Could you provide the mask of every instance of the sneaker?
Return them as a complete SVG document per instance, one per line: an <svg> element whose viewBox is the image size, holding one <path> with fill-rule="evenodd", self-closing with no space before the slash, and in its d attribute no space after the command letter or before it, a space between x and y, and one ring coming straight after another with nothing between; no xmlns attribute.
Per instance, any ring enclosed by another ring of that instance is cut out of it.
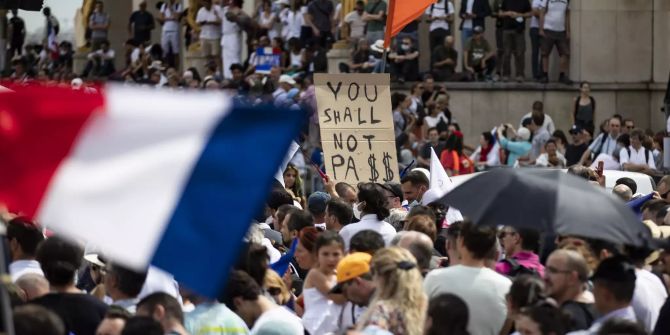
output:
<svg viewBox="0 0 670 335"><path fill-rule="evenodd" d="M559 82L560 82L566 85L572 85L573 83L573 81L569 79L569 77L563 74L561 74L559 78Z"/></svg>

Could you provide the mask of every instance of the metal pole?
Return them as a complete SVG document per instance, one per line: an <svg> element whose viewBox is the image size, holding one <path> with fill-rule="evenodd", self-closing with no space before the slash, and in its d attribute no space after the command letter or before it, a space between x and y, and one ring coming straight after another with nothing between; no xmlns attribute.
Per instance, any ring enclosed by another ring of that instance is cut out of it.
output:
<svg viewBox="0 0 670 335"><path fill-rule="evenodd" d="M12 311L7 285L12 283L11 278L7 272L5 262L6 240L5 242L6 228L4 222L0 222L0 303L1 315L5 329L4 330L7 335L15 335Z"/></svg>
<svg viewBox="0 0 670 335"><path fill-rule="evenodd" d="M382 60L382 73L386 73L387 59L387 49L385 48L383 49Z"/></svg>

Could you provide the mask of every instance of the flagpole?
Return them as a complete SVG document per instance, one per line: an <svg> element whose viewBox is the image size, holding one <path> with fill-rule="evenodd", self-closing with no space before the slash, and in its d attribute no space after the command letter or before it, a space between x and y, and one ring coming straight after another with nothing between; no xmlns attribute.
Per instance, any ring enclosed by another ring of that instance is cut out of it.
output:
<svg viewBox="0 0 670 335"><path fill-rule="evenodd" d="M390 46L392 35L391 31L393 19L395 12L395 0L388 0L388 13L386 21L383 50L382 59L382 73L386 73L387 59L387 55L388 51L387 51ZM384 1L380 0L378 1Z"/></svg>
<svg viewBox="0 0 670 335"><path fill-rule="evenodd" d="M4 327L5 334L10 335L14 335L15 333L13 321L12 310L7 285L12 283L11 278L6 272L5 255L6 247L4 239L6 232L6 228L4 223L0 223L0 240L0 303L1 315Z"/></svg>

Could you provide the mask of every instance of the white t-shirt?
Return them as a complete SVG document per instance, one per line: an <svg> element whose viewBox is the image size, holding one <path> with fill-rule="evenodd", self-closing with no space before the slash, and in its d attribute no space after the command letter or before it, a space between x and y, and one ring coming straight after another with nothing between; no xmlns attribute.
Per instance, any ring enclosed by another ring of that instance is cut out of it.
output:
<svg viewBox="0 0 670 335"><path fill-rule="evenodd" d="M442 113L441 113L436 117L431 116L427 116L424 118L424 122L428 128L432 128L437 126L441 119L445 124L449 124L449 121L447 117Z"/></svg>
<svg viewBox="0 0 670 335"><path fill-rule="evenodd" d="M271 329L273 334L292 335L304 335L304 328L302 324L301 319L296 316L283 307L276 306L276 307L264 313L258 318L250 331L250 335L269 333Z"/></svg>
<svg viewBox="0 0 670 335"><path fill-rule="evenodd" d="M169 32L178 31L179 27L178 18L166 20L172 16L174 12L178 16L183 10L182 5L178 2L177 2L171 6L168 2L162 5L160 11L166 19L164 23L162 28L164 32Z"/></svg>
<svg viewBox="0 0 670 335"><path fill-rule="evenodd" d="M539 127L545 130L550 134L553 134L556 129L555 126L553 119L547 114L543 114L545 115L543 126ZM532 113L530 112L526 114L521 118L521 122L519 123L519 127L522 127L522 123L524 119L530 118L532 117Z"/></svg>
<svg viewBox="0 0 670 335"><path fill-rule="evenodd" d="M459 265L431 271L426 277L423 284L424 290L430 299L442 293L451 293L457 295L465 301L470 311L468 330L471 334L486 335L498 335L507 317L507 311L505 295L509 292L511 281L507 277L503 276L488 268L478 268Z"/></svg>
<svg viewBox="0 0 670 335"><path fill-rule="evenodd" d="M474 0L467 0L466 9L466 13L471 14L473 13L473 10ZM472 29L474 28L472 19L467 19L463 20L463 28Z"/></svg>
<svg viewBox="0 0 670 335"><path fill-rule="evenodd" d="M222 8L220 14L221 14L222 22L222 33L223 35L232 34L236 34L240 32L240 29L237 23L230 21L226 18L226 14L228 11L229 7L227 6Z"/></svg>
<svg viewBox="0 0 670 335"><path fill-rule="evenodd" d="M386 246L388 246L393 238L396 234L395 228L387 222L377 220L377 216L373 214L368 214L363 216L359 222L350 224L343 227L339 232L345 243L345 248L348 252L351 238L357 233L364 230L372 230L381 234L385 242Z"/></svg>
<svg viewBox="0 0 670 335"><path fill-rule="evenodd" d="M426 9L425 14L430 16L437 17L442 17L446 16L455 12L454 7L451 1L445 0L439 0L438 2L430 6ZM431 22L430 27L430 31L438 29L442 29L449 30L449 23L444 19L439 19Z"/></svg>
<svg viewBox="0 0 670 335"><path fill-rule="evenodd" d="M547 30L559 32L565 32L565 25L566 13L569 9L569 0L543 0L544 3L542 7L547 9L545 14L544 29Z"/></svg>
<svg viewBox="0 0 670 335"><path fill-rule="evenodd" d="M303 14L299 11L294 12L287 8L280 13L280 20L282 24L282 36L286 42L287 41L292 38L300 38L301 27L303 24Z"/></svg>
<svg viewBox="0 0 670 335"><path fill-rule="evenodd" d="M661 308L664 304L668 296L664 286L659 277L649 271L636 269L636 282L634 294L631 304L635 313L638 322L644 326L647 332L651 332L654 330L659 314Z"/></svg>
<svg viewBox="0 0 670 335"><path fill-rule="evenodd" d="M35 260L18 260L10 263L9 267L9 271L11 278L12 282L15 282L23 275L32 273L44 276L43 272L39 263Z"/></svg>
<svg viewBox="0 0 670 335"><path fill-rule="evenodd" d="M209 11L205 7L201 7L198 11L196 18L196 22L200 24L207 22L212 22L221 21L220 7L217 5L213 5ZM221 30L215 25L209 24L201 25L200 39L204 39L213 40L218 40L221 36Z"/></svg>
<svg viewBox="0 0 670 335"><path fill-rule="evenodd" d="M138 297L139 300L155 292L163 292L175 297L182 304L182 299L179 290L179 285L171 274L164 271L154 266L150 266L147 273L147 277L142 289Z"/></svg>
<svg viewBox="0 0 670 335"><path fill-rule="evenodd" d="M344 21L349 25L351 30L349 35L353 38L362 38L365 34L365 29L367 22L363 21L362 16L356 11L352 11L345 16Z"/></svg>
<svg viewBox="0 0 670 335"><path fill-rule="evenodd" d="M656 168L654 160L653 153L645 148L641 146L639 150L637 150L631 146L629 146L630 153L630 157L626 148L622 148L620 152L619 161L622 167L625 163L640 164L646 164L649 168L654 169ZM645 151L649 151L647 152L648 158L645 162Z"/></svg>
<svg viewBox="0 0 670 335"><path fill-rule="evenodd" d="M534 9L538 9L542 8L545 1L543 0L532 0L531 8ZM539 28L539 18L534 16L532 16L530 22L530 27L533 28Z"/></svg>

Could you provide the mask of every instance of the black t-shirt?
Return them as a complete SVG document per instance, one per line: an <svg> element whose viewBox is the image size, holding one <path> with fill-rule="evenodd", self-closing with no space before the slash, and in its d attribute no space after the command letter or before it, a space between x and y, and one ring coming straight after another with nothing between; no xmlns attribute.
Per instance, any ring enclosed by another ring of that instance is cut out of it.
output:
<svg viewBox="0 0 670 335"><path fill-rule="evenodd" d="M12 36L10 36L10 40L13 41L23 41L24 39L23 33L25 29L25 25L24 20L18 17L13 17L9 19L9 25L11 26L12 30Z"/></svg>
<svg viewBox="0 0 670 335"><path fill-rule="evenodd" d="M567 165L571 166L578 163L582 156L584 152L588 149L588 143L584 143L580 145L575 145L571 144L567 145L566 150L565 156Z"/></svg>
<svg viewBox="0 0 670 335"><path fill-rule="evenodd" d="M431 147L434 149L437 156L440 157L441 153L445 148L445 143L441 141L439 141L437 146L433 147L431 143L429 142L425 144L424 145L421 149L421 157L425 159L430 159L431 157L431 150L430 152Z"/></svg>
<svg viewBox="0 0 670 335"><path fill-rule="evenodd" d="M670 299L667 299L665 303L660 310L655 328L652 335L665 335L670 334Z"/></svg>
<svg viewBox="0 0 670 335"><path fill-rule="evenodd" d="M134 11L130 17L129 22L134 25L134 34L133 39L139 42L142 42L150 40L151 29L153 28L154 24L154 19L152 15L148 12Z"/></svg>
<svg viewBox="0 0 670 335"><path fill-rule="evenodd" d="M568 315L571 321L570 327L570 331L573 331L589 329L592 324L597 317L597 312L596 312L593 304L586 304L573 301L567 301L561 306L561 310Z"/></svg>
<svg viewBox="0 0 670 335"><path fill-rule="evenodd" d="M355 64L359 64L366 63L370 61L370 55L369 51L364 51L360 50L353 55L353 63Z"/></svg>
<svg viewBox="0 0 670 335"><path fill-rule="evenodd" d="M99 300L87 294L69 293L51 293L30 302L30 303L42 306L56 313L63 321L66 330L65 334L84 335L94 335L97 328L107 312L108 306Z"/></svg>
<svg viewBox="0 0 670 335"><path fill-rule="evenodd" d="M519 13L526 13L531 12L532 9L528 0L503 0L501 7L501 11L511 11ZM525 28L525 18L521 17L519 18L515 18L505 17L503 21L503 28L506 30L514 30L523 31Z"/></svg>
<svg viewBox="0 0 670 335"><path fill-rule="evenodd" d="M433 54L433 58L434 62L441 62L451 58L454 62L454 64L447 64L440 66L434 65L433 68L441 70L446 70L454 73L454 69L457 63L458 57L458 52L453 48L448 48L443 45L439 45L435 50Z"/></svg>
<svg viewBox="0 0 670 335"><path fill-rule="evenodd" d="M412 21L404 27L401 31L401 32L406 33L412 33L417 31L418 29L419 24L419 20L415 20L413 21Z"/></svg>

